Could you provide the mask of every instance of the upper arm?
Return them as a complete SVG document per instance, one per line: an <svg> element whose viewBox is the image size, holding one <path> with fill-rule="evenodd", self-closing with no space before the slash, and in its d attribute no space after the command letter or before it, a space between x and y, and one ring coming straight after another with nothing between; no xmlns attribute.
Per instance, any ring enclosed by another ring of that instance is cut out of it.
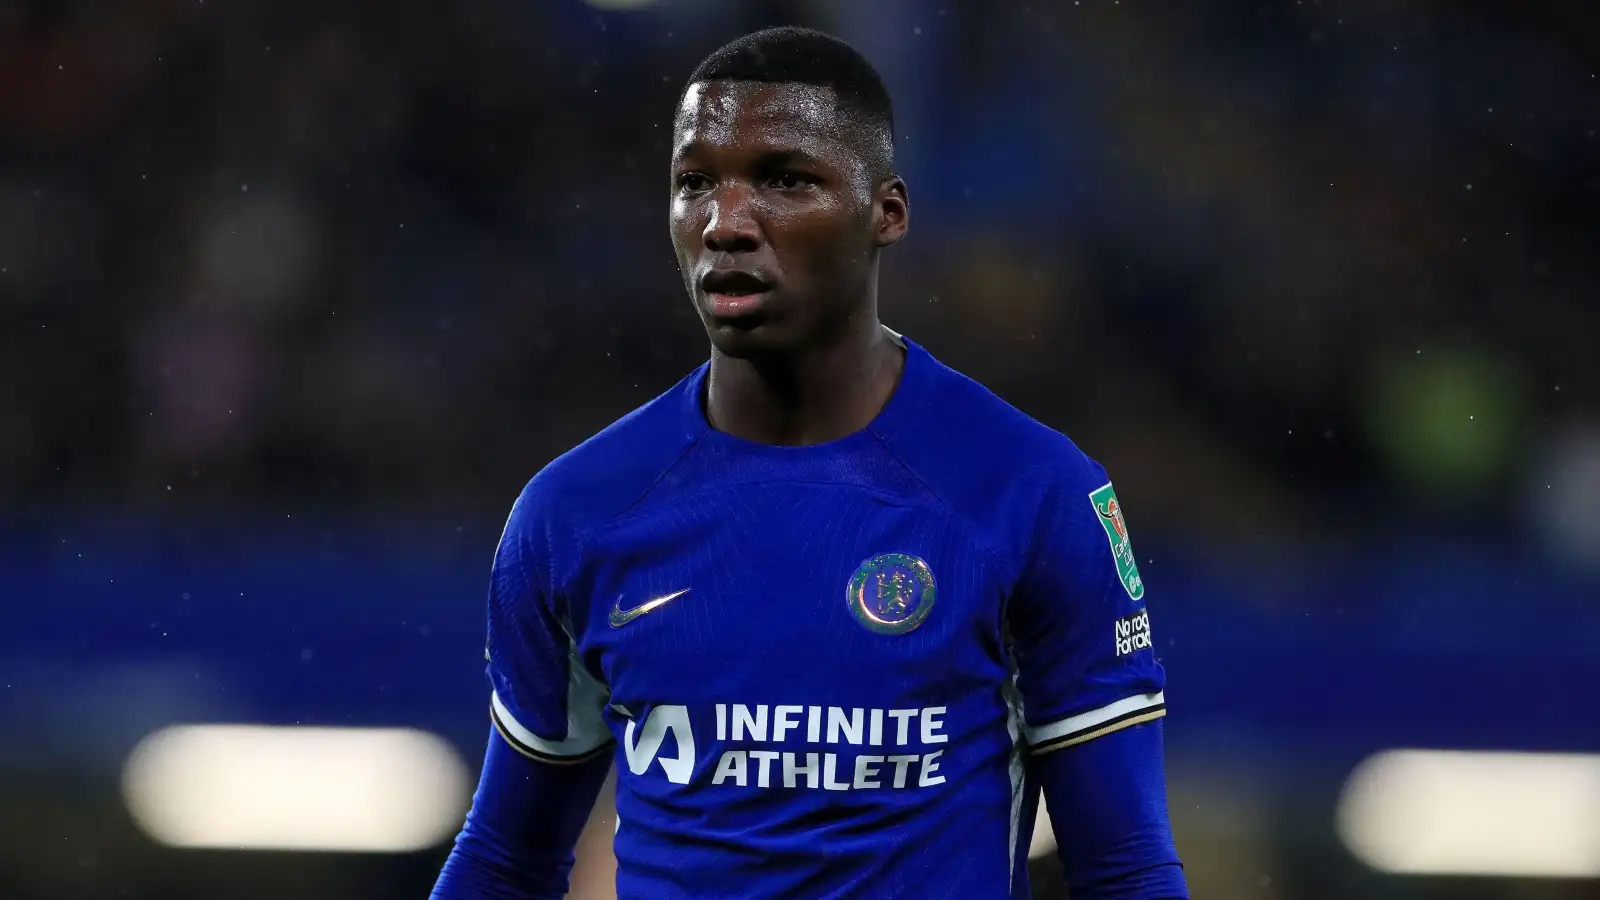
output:
<svg viewBox="0 0 1600 900"><path fill-rule="evenodd" d="M605 687L585 669L578 657L560 590L559 564L567 537L545 511L534 485L530 485L512 509L494 556L488 604L487 670L491 686L491 717L494 725L474 803L431 895L437 900L486 900L490 897L541 900L565 897L574 847L611 763L602 756L611 739L601 716L607 697Z"/></svg>
<svg viewBox="0 0 1600 900"><path fill-rule="evenodd" d="M548 516L534 481L519 498L508 519L493 561L488 609L487 668L492 690L491 716L498 731L512 747L530 758L549 763L575 763L602 752L612 740L601 715L608 696L605 686L587 670L580 659L562 598L559 568L563 553L573 541L565 531Z"/></svg>
<svg viewBox="0 0 1600 900"><path fill-rule="evenodd" d="M1008 626L1018 671L1017 686L1022 698L1025 734L1034 754L1067 747L1165 714L1165 674L1155 658L1144 589L1120 506L1105 470L1075 451L1060 475L1045 486L1022 571L1008 609Z"/></svg>

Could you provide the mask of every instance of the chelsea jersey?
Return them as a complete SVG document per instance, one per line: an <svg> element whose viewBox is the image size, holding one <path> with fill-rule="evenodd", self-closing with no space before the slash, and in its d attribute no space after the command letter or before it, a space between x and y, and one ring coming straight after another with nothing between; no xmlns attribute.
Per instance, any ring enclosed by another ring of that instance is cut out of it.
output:
<svg viewBox="0 0 1600 900"><path fill-rule="evenodd" d="M617 889L622 898L1028 898L1026 863L1038 793L1028 776L1027 758L1164 714L1164 674L1154 655L1145 595L1122 509L1106 472L1069 442L907 341L900 385L869 427L835 442L803 447L763 446L711 429L702 413L707 367L547 466L525 487L507 522L493 565L488 651L492 718L508 742L528 756L557 765L612 754L618 771Z"/></svg>

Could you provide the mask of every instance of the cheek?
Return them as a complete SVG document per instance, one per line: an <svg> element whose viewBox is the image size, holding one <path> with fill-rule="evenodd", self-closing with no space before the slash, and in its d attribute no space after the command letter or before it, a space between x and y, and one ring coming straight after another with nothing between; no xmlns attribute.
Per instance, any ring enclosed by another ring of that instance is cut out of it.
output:
<svg viewBox="0 0 1600 900"><path fill-rule="evenodd" d="M836 231L804 235L805 241L798 234L789 253L781 254L780 261L785 273L785 280L800 294L811 297L823 307L847 305L861 274L865 270L863 255L853 242Z"/></svg>
<svg viewBox="0 0 1600 900"><path fill-rule="evenodd" d="M771 221L775 227L775 244L781 241L780 255L800 270L790 273L795 276L803 276L810 272L814 278L832 277L834 273L860 264L869 249L870 220L863 221L859 210L841 208L837 206L824 206L800 210L773 211Z"/></svg>
<svg viewBox="0 0 1600 900"><path fill-rule="evenodd" d="M819 272L827 272L830 277L862 267L870 251L866 227L852 217L841 216L822 222L810 223L803 233L803 243L812 266Z"/></svg>
<svg viewBox="0 0 1600 900"><path fill-rule="evenodd" d="M669 220L669 233L676 255L681 262L686 260L695 253L700 244L700 239L703 229L697 227L691 216L683 215L675 204Z"/></svg>

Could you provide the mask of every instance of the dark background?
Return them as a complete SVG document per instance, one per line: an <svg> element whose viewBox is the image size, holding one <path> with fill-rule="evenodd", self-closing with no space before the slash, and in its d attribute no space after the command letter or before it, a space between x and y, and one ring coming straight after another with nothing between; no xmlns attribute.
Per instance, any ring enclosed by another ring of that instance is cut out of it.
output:
<svg viewBox="0 0 1600 900"><path fill-rule="evenodd" d="M1587 864L1534 876L1378 873L1336 828L1340 793L1358 762L1390 747L1600 754L1600 233L1600 16L1590 2L1341 2L861 0L596 2L565 0L277 3L236 0L0 1L0 893L8 898L423 897L454 825L410 853L170 848L140 822L127 771L136 744L171 724L421 728L450 742L434 760L470 783L486 732L481 657L486 566L511 499L542 464L671 384L706 355L705 339L680 289L665 228L670 111L698 59L742 31L777 22L817 25L849 38L880 66L896 98L900 170L911 186L912 234L884 260L883 319L1081 444L1112 471L1127 507L1171 684L1168 727L1174 818L1198 898L1600 898L1600 836ZM1572 813L1600 833L1600 775L1572 786ZM1508 822L1525 813L1514 783L1494 808ZM1553 813L1522 829L1567 829Z"/></svg>

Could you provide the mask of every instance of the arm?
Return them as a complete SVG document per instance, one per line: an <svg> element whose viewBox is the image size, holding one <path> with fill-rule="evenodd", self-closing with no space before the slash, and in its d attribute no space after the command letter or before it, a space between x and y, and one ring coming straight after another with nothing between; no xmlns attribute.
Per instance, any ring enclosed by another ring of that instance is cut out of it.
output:
<svg viewBox="0 0 1600 900"><path fill-rule="evenodd" d="M1189 894L1169 823L1162 757L1162 724L1158 719L1036 757L1032 769L1042 788L1073 900L1187 900Z"/></svg>
<svg viewBox="0 0 1600 900"><path fill-rule="evenodd" d="M1103 469L1080 454L1068 461L1043 496L1025 564L1008 614L1032 774L1041 783L1074 900L1185 900L1188 895L1168 820L1160 718L1165 715L1165 673L1155 658L1142 582L1121 509Z"/></svg>
<svg viewBox="0 0 1600 900"><path fill-rule="evenodd" d="M574 859L572 850L586 822L611 763L604 753L567 766L543 763L517 752L498 732L491 732L481 779L468 817L430 897L436 900L563 900Z"/></svg>
<svg viewBox="0 0 1600 900"><path fill-rule="evenodd" d="M490 716L494 726L473 807L433 892L433 900L559 900L565 895L576 843L609 768L612 738L601 717L608 691L582 661L569 625L556 562L575 540L552 523L542 506L537 477L514 505L495 554L489 594L487 668L491 689Z"/></svg>

